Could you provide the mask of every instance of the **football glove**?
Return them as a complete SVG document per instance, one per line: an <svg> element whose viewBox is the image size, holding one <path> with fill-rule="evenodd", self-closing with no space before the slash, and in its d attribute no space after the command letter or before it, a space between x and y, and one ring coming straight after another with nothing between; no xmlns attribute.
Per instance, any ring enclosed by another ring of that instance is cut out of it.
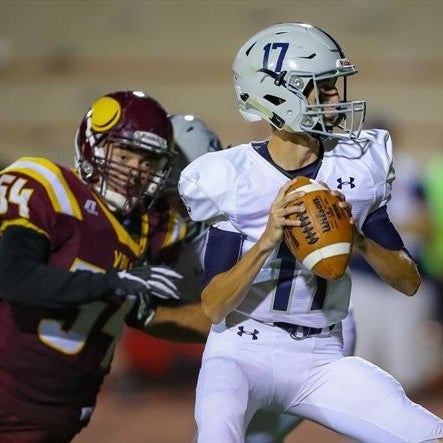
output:
<svg viewBox="0 0 443 443"><path fill-rule="evenodd" d="M146 289L135 294L131 294L126 297L129 299L134 299L135 301L133 306L126 318L126 325L139 329L143 329L151 322L155 315L156 309L158 304L166 305L171 302L177 302L180 298L177 289L175 292L171 291L168 296L165 296L163 292L154 291L151 289ZM181 276L168 268L165 269L173 272L175 276L181 277Z"/></svg>
<svg viewBox="0 0 443 443"><path fill-rule="evenodd" d="M180 298L179 290L176 283L183 277L167 266L152 266L146 263L141 266L118 272L114 269L109 270L106 274L109 284L113 288L115 295L122 297L130 295L136 295L140 293L148 293L153 296L161 299L168 300L172 299L179 300Z"/></svg>
<svg viewBox="0 0 443 443"><path fill-rule="evenodd" d="M142 292L136 295L129 295L128 298L135 298L135 303L131 310L127 316L125 321L127 325L138 329L142 329L146 327L151 321L154 317L156 310L156 305L154 297L152 297L146 292Z"/></svg>

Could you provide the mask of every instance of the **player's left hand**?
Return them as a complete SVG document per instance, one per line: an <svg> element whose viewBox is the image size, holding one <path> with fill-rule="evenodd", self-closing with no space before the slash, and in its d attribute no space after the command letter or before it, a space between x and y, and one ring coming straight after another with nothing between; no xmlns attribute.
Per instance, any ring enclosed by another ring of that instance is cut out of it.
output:
<svg viewBox="0 0 443 443"><path fill-rule="evenodd" d="M352 215L352 205L346 200L346 196L342 193L336 189L332 190L329 187L325 182L321 181L320 182L321 184L329 189L330 193L335 196L339 198L340 201L339 206L347 211L350 217L350 223L354 225L354 221Z"/></svg>
<svg viewBox="0 0 443 443"><path fill-rule="evenodd" d="M352 215L352 206L346 199L344 194L337 190L330 190L329 186L324 182L319 182L323 185L329 189L332 195L337 196L340 200L339 206L346 210L350 217L350 223L352 224L353 234L353 241L354 247L360 248L364 241L364 236L357 228L354 222Z"/></svg>
<svg viewBox="0 0 443 443"><path fill-rule="evenodd" d="M106 274L109 284L114 290L116 295L122 297L143 292L147 290L153 296L166 300L175 299L180 300L180 292L177 286L177 282L181 280L182 276L169 267L160 265L150 265L147 261L143 265L129 269L130 270L117 271L113 269L108 270Z"/></svg>
<svg viewBox="0 0 443 443"><path fill-rule="evenodd" d="M139 294L133 295L128 296L128 298L135 299L134 305L130 312L126 318L126 325L139 329L144 329L151 321L154 318L156 310L156 303L155 298L151 296L148 292L140 292Z"/></svg>
<svg viewBox="0 0 443 443"><path fill-rule="evenodd" d="M182 279L182 275L167 266L161 265L150 265L147 261L141 266L128 271L132 276L140 278L146 282L148 286L148 292L151 296L166 300L180 300L181 296L177 284Z"/></svg>
<svg viewBox="0 0 443 443"><path fill-rule="evenodd" d="M178 302L181 297L176 285L176 280L182 278L182 276L166 266L155 266L150 269L155 271L150 274L150 282L157 271L160 285L155 286L151 283L149 289L142 290L135 294L128 295L127 298L135 300L134 306L126 318L126 325L140 329L147 327L154 317L156 310L158 304L162 304L170 302ZM138 268L134 268L137 276L141 277L143 273L140 270L150 265L145 262L144 265Z"/></svg>

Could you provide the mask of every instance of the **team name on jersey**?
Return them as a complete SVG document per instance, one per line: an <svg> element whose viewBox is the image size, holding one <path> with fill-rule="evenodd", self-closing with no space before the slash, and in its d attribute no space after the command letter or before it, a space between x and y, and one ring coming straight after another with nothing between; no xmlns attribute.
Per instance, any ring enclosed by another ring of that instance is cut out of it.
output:
<svg viewBox="0 0 443 443"><path fill-rule="evenodd" d="M120 251L116 250L114 250L114 257L113 268L121 270L130 268L132 265L132 261L127 255Z"/></svg>

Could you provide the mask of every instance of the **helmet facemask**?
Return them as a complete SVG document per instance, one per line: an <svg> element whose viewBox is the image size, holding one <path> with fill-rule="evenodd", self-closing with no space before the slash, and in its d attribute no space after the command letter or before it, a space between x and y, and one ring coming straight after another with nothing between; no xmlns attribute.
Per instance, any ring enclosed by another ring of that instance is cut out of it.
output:
<svg viewBox="0 0 443 443"><path fill-rule="evenodd" d="M316 75L312 75L304 91L305 98L311 94L314 99L312 104L305 102L300 123L300 128L304 131L315 135L339 138L347 138L354 139L358 137L362 129L366 111L366 105L364 101L347 101L347 76L323 76L319 79ZM322 82L326 81L336 79L337 81L334 87L336 94L326 91L322 91ZM334 101L333 98L338 98L338 101Z"/></svg>
<svg viewBox="0 0 443 443"><path fill-rule="evenodd" d="M92 158L94 165L94 169L99 177L93 185L94 189L108 205L111 210L124 214L128 214L141 203L148 207L157 196L166 180L171 168L171 162L168 156L157 154L151 151L107 140L103 140L98 146L94 147L94 152Z"/></svg>

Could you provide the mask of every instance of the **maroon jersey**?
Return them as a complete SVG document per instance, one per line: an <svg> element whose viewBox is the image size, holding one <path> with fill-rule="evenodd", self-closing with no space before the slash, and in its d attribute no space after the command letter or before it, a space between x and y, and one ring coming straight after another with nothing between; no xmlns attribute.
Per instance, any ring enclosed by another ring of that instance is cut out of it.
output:
<svg viewBox="0 0 443 443"><path fill-rule="evenodd" d="M49 309L30 307L0 301L0 407L32 422L50 429L70 432L83 426L91 414L104 375L108 372L116 341L122 331L124 321L134 302L129 298L119 303L99 301L62 309ZM144 252L147 242L146 232L141 234L139 244L135 242L88 186L83 183L74 171L59 166L45 159L21 158L0 173L0 231L12 226L21 226L35 231L47 237L51 247L48 265L68 271L83 270L102 272L111 267L122 269L130 267L133 261ZM142 229L147 230L147 218L143 216Z"/></svg>
<svg viewBox="0 0 443 443"><path fill-rule="evenodd" d="M181 216L176 209L173 208L165 198L159 198L156 202L152 209L148 215L149 225L149 229L148 242L145 254L149 262L155 264L167 264L173 266L176 262L183 247L182 241L185 237L188 229L187 222Z"/></svg>

